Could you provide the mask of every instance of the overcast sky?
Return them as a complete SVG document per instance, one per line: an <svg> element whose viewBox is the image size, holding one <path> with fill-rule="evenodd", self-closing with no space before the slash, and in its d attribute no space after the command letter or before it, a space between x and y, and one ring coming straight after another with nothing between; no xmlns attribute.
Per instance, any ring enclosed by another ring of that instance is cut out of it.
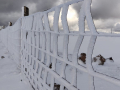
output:
<svg viewBox="0 0 120 90"><path fill-rule="evenodd" d="M21 11L22 6L28 6L30 9L30 14L37 12L40 12L46 10L63 3L67 1L71 1L69 0L64 1L66 0L0 0L0 26L3 25L8 25L8 22L11 21L12 23L16 23L15 22L20 16L21 18L21 13L22 9ZM97 29L103 29L112 28L116 26L114 25L120 26L118 25L120 21L120 0L93 0L92 3L91 10L93 19ZM75 18L79 12L80 7L79 3L77 6L77 4L73 6L71 6L73 7L68 10L74 12L73 17L70 17L69 15L70 20L72 24L70 25L74 24L72 22L73 19L71 18Z"/></svg>

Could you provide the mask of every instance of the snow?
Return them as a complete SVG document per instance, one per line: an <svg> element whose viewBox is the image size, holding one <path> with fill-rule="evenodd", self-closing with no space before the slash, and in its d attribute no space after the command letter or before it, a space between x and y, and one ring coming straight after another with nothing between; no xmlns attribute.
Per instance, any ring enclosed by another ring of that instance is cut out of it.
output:
<svg viewBox="0 0 120 90"><path fill-rule="evenodd" d="M98 63L93 63L94 70L98 72L103 73L110 76L120 79L120 68L119 64L116 64L112 62L106 61L108 62L105 62L104 66L100 65L96 64ZM79 70L77 70L77 88L81 90L89 90L88 85L89 87L89 81L88 83L89 77L89 75L88 74L83 72ZM94 78L95 86L96 89L94 90L119 90L119 87L104 80L102 80L98 78ZM72 76L73 78L72 73L73 68L69 65L67 65L65 71L66 79L68 82L72 82ZM58 61L57 60L56 69L57 72L60 76L60 73L62 62ZM49 73L47 79L47 84L50 84L51 76ZM55 82L55 83L60 84L60 81L59 83L56 79ZM86 65L81 62L80 65L81 63L85 66ZM41 76L44 76L44 72L43 75Z"/></svg>
<svg viewBox="0 0 120 90"><path fill-rule="evenodd" d="M119 57L119 51L118 46L119 48L120 44L119 38L103 37L99 37L98 36L97 41L95 45L95 48L93 52L93 57L100 54L104 56L106 58L113 57L114 61L115 62L110 62L108 59L102 67L102 65L98 65L98 63L93 63L94 70L100 73L105 74L112 77L119 79L120 79L120 69L119 62L120 64ZM5 58L1 59L0 60L0 90L33 90L28 82L24 80L24 81L21 82L22 74L21 76L20 69L12 59L11 55L10 54L2 43L1 41L0 43L0 58L1 56L5 56ZM89 76L88 74L83 72L79 70L77 70L77 88L81 90L89 90L88 85L89 87ZM102 80L98 78L94 78L95 88L95 90L119 90L120 87L104 80ZM68 57L69 61L73 61L71 60L74 44L76 43L77 37L78 36L71 36L70 39L68 46L69 46L68 55L69 53ZM65 77L68 82L72 82L73 75L72 77L73 66L72 68L70 65L69 65L67 65L65 71ZM85 52L86 54L88 45L90 39L89 35L88 37L84 37L84 39L78 55L80 55L80 53ZM56 71L60 76L61 72L62 62L58 60L57 61L56 66ZM51 82L51 76L48 72L47 83L48 84L52 83ZM78 63L84 67L85 69L86 65L86 64L78 60ZM57 38L62 42L58 42L60 47L62 43L63 38L61 37ZM60 82L56 79L55 78L55 83L60 84ZM45 70L43 70L42 73L42 78L44 78L44 74ZM62 53L60 52L58 53L60 57L63 57ZM57 51L61 51L62 49L63 48L62 46L60 50L60 48L58 48L59 50ZM101 43L103 43L102 46L101 48Z"/></svg>
<svg viewBox="0 0 120 90"><path fill-rule="evenodd" d="M119 51L120 41L118 37L116 38L107 37L96 37L97 33L94 26L90 11L90 4L91 0L85 0L80 13L79 23L80 25L79 29L81 33L81 36L68 36L73 33L69 33L69 29L67 25L67 18L66 20L68 5L71 4L77 1L83 1L81 0L74 0L69 3L64 4L61 6L56 6L59 7L55 10L59 10L55 16L54 31L55 29L53 36L49 33L53 33L50 31L49 24L47 18L47 12L49 12L54 9L48 10L44 12L40 12L36 14L28 16L29 17L22 17L22 26L21 28L21 23L17 23L19 24L19 29L17 29L19 32L16 34L14 33L9 35L13 38L7 38L6 34L7 36L6 30L2 30L1 36L6 38L3 38L3 42L8 48L9 51L16 53L13 49L15 48L14 46L20 45L20 28L22 32L21 38L22 44L21 48L16 49L21 46L19 46L14 50L17 50L20 54L19 50L23 51L22 56L23 59L20 59L23 61L22 66L23 70L22 68L23 73L26 73L26 75L32 84L35 88L39 88L39 86L40 86L42 90L50 89L52 90L53 89L48 86L50 84L52 87L54 83L54 77L55 79L55 83L60 84L72 90L76 90L76 89L73 85L77 87L78 89L83 90L94 90L90 88L89 87L89 83L91 84L93 83L92 79L90 82L90 75L87 73L80 71L78 67L76 68L77 63L83 67L84 69L87 66L88 71L92 71L93 67L94 71L105 75L114 78L120 79L120 68L119 63L120 65L119 55L120 55ZM13 59L10 54L2 43L0 43L0 54L1 56L5 56L5 58L0 59L0 89L3 90L32 90L32 88L30 84L22 76L20 68L14 61L16 61L19 59ZM119 90L120 87L117 86L112 83L106 81L98 78L94 77L95 90ZM112 57L114 61L115 62L112 62L106 61L104 65L98 65L98 62L92 63L92 68L90 64L91 54L92 54L92 57L96 57L95 56L100 54L104 56L106 58ZM59 11L61 7L63 7L62 20L63 27L64 31L63 36L59 35L63 35L58 32L58 21ZM83 36L85 35L84 30L84 22L85 16L87 21L89 28L91 32L92 33L86 35L89 35L94 34L90 40L90 36ZM77 52L78 50L78 57L81 53L85 53L88 54L87 59L87 65L77 59ZM37 56L35 54L39 53L38 52L43 54L39 55L41 61L36 60ZM19 40L16 42L8 43L8 41L10 42L16 38L13 35L19 36L15 39ZM52 62L52 70L51 70L46 66L49 66L50 62ZM40 75L38 78L36 75L37 68L38 68L38 72ZM27 57L26 53L30 56L31 60ZM36 52L34 52L34 49L37 45ZM26 33L28 33L27 40L26 39ZM11 29L15 32L16 28ZM39 22L37 22L37 18L39 18ZM93 48L94 47L94 48L93 53L91 48ZM107 77L103 77L104 79L107 78L106 80L108 79ZM105 36L105 33L101 35ZM38 67L40 63L40 68L36 67ZM39 34L40 36L41 39L39 39ZM13 44L17 44L16 43L18 44L13 46ZM12 48L8 46L10 46L11 44ZM46 76L47 78L47 82L46 81ZM43 20L44 22L44 26L43 24ZM40 29L40 31L36 31ZM95 48L94 46L94 42L95 44ZM37 33L40 32L40 34ZM16 56L16 54L13 55ZM64 60L64 62L61 61ZM49 37L51 36L52 38ZM38 41L41 40L40 42ZM80 50L79 48L80 45ZM57 55L58 52L58 57ZM33 61L34 58L34 63ZM67 65L65 64L68 63ZM73 65L74 67L71 66ZM38 81L41 80L40 82ZM115 79L114 82L115 84ZM76 84L77 81L77 86ZM47 86L46 83L48 84ZM91 86L93 89L92 85Z"/></svg>
<svg viewBox="0 0 120 90"><path fill-rule="evenodd" d="M26 82L28 81L22 80L21 82L22 76L21 74L20 71L21 73L20 69L17 64L13 61L11 56L10 54L5 47L1 41L0 42L0 90L33 90L30 85L30 84ZM1 56L3 56L6 58L1 58Z"/></svg>
<svg viewBox="0 0 120 90"><path fill-rule="evenodd" d="M120 68L119 64L115 64L117 63L107 61L106 63L105 61L105 65L101 66L103 65L98 65L98 63L93 63L94 70L100 73L102 73L110 76L113 77L120 79ZM89 90L89 83L88 79L89 81L89 76L88 74L83 72L79 70L77 70L77 88L81 90ZM94 90L119 90L120 87L108 82L104 80L102 80L98 78L94 78L95 87L96 89ZM69 65L67 65L65 71L66 79L68 82L72 82L72 77L73 79L72 73L73 67L72 67ZM57 68L56 69L58 70L56 70L58 74L60 74L61 66L61 62L57 61L57 65L56 63ZM80 61L78 61L82 66L86 67L86 65ZM56 81L56 83L60 84L60 83Z"/></svg>
<svg viewBox="0 0 120 90"><path fill-rule="evenodd" d="M19 67L16 64L12 59L11 55L10 54L2 43L1 41L0 43L0 58L1 56L5 56L5 58L1 59L0 60L0 84L1 90L33 90L30 85L30 84L25 81L23 81L21 82L22 75L21 75ZM120 39L118 38L105 38L101 37L97 39L97 42L95 47L93 56L95 56L101 53L107 58L111 56L112 56L115 62L110 62L108 59L102 67L102 65L98 65L98 63L93 63L94 70L100 73L102 73L110 76L116 78L120 79L120 73L119 58L119 54L117 52L119 52L119 50L117 50L117 48L120 44L118 40ZM77 70L77 88L81 90L89 90L88 85L89 87L89 81L88 83L89 78L88 74L83 72L79 70ZM98 78L94 78L95 86L95 90L119 90L119 88L118 86L108 82L104 80L102 80ZM72 75L73 66L72 68L70 65L67 65L65 71L65 77L68 82L72 82L72 79L70 78L74 77ZM83 43L82 47L83 47L79 53L85 51L83 52L88 51L84 48L88 46L87 44L89 39L89 37L85 37ZM57 59L56 68L56 72L60 75L61 68L62 62L58 60ZM47 84L50 84L51 80L51 74L48 73L47 82ZM71 50L69 50L69 54L68 57L69 61L73 61L71 59L72 55L71 53L73 49L71 48ZM78 59L78 63L84 67L86 67L86 64L85 64L79 60ZM111 51L110 49L112 49L113 52L117 51L116 53L115 56L112 52L108 52L105 48L108 48L108 50ZM102 42L106 44L103 44L104 47L101 47L105 49L100 49L100 45L101 41ZM75 41L76 37L73 38L69 37L73 40L73 44ZM63 57L62 53L58 52L60 53L58 53L60 57ZM55 83L60 84L60 82L55 79ZM44 77L44 69L42 72L42 77ZM74 46L70 41L70 45L73 45L68 47L73 47ZM115 43L112 45L110 45L111 42ZM109 46L110 47L107 47L106 42Z"/></svg>
<svg viewBox="0 0 120 90"><path fill-rule="evenodd" d="M104 66L100 65L99 66L97 62L92 64L95 71L115 78L120 79L120 65L119 67L120 62L119 57L120 53L118 47L119 49L120 43L120 38L116 37L97 37L92 57L94 57L100 54L104 56L106 58L112 57L114 60L114 62L111 62L107 60L107 62L105 62ZM21 82L22 74L21 76L20 69L13 60L10 53L8 52L4 45L0 41L0 57L3 56L6 58L0 59L0 84L1 90L22 90L26 89L28 90L32 90L32 89L29 83L23 79L24 81ZM63 58L67 58L61 53L63 50L63 42L64 40L67 41L66 44L68 43L68 54L69 54L68 57L69 61L74 61L72 60L72 56L74 53L74 48L77 41L78 36L70 36L69 39L69 44L67 38L69 37L59 36L58 37L58 55ZM81 90L89 90L89 75L77 69L77 88ZM69 65L62 67L63 63L61 61L57 60L56 67L56 73L57 71L58 75L61 75L61 71L63 72L62 68L65 68L65 78L68 82L72 83L73 76L73 72L74 68L73 67ZM95 88L95 90L119 90L119 87L115 85L114 84L98 78L94 78ZM90 39L90 36L85 36L84 38L78 54L79 57L80 53L87 53L87 51ZM47 84L50 84L51 82L51 75L48 71ZM86 64L85 64L79 60L77 60L79 64L85 68L86 68ZM45 67L42 71L42 78L46 77L45 76ZM55 83L60 84L62 83L55 79ZM48 63L46 59L45 64ZM49 45L47 48L50 49ZM45 44L43 44L44 46L45 49ZM67 52L67 50L65 50L66 52ZM67 53L65 53L63 54L67 54ZM47 57L44 58L47 59ZM51 47L53 46L52 44ZM50 54L49 50L48 51ZM54 44L56 44L55 42ZM40 55L39 56L40 58Z"/></svg>
<svg viewBox="0 0 120 90"><path fill-rule="evenodd" d="M108 60L107 60L104 65L98 65L98 62L93 62L93 64L92 64L95 71L99 72L100 73L105 74L112 77L119 79L120 79L120 68L119 64L112 62ZM83 72L79 70L77 70L77 88L81 90L89 90L89 83L88 79L89 81L89 76L88 74ZM113 84L104 80L98 78L94 78L95 88L95 90L119 90L119 86ZM67 65L65 71L65 77L68 82L72 82L72 77L73 79L72 73L73 67L72 67L69 65ZM57 59L56 67L56 71L59 75L62 73L60 73L62 65L62 62L58 60ZM49 73L47 79L47 84L50 84L51 82L51 76ZM86 67L86 63L85 65L82 61L78 60L78 63L84 67ZM60 84L60 82L55 79L55 83ZM69 60L71 59L71 55L68 56ZM44 76L44 70L42 73L42 76ZM59 55L60 56L62 57L62 55L60 52Z"/></svg>
<svg viewBox="0 0 120 90"><path fill-rule="evenodd" d="M106 58L112 57L114 61L114 62L109 60L105 60L107 61L103 64L105 65L98 65L99 62L93 62L93 65L92 63L94 70L95 71L96 71L105 75L107 75L113 78L115 78L120 79L120 70L119 61L120 63L119 58L119 50L118 48L120 45L119 37L115 38L117 37L97 37L96 43L95 45L95 49L94 49L92 57L94 57L100 54L104 56ZM94 78L95 86L95 90L119 90L119 86L115 85L114 84L98 78ZM88 90L90 89L86 86L89 86L89 78L88 74L83 72L79 70L77 70L77 88L79 88L81 90ZM71 59L73 51L74 45L75 47L74 43L75 45L77 38L77 36L71 36L70 39L68 46L69 46L69 53L68 57L69 61L73 61ZM85 37L84 38L84 39L78 55L80 55L80 53L85 52L86 54L87 50L87 49L90 38L89 36ZM67 65L65 71L66 76L66 80L69 82L72 82L72 77L73 79L72 73L73 67L72 67L69 65ZM60 75L61 68L62 66L62 62L58 60L57 59L56 69L58 70L56 70L59 75ZM60 41L58 45L61 46L62 46L62 42L63 38L62 36L59 36L59 41ZM86 67L86 63L85 65L82 61L78 60L78 64L79 64L84 67ZM59 52L58 55L61 57L63 57L62 53ZM58 51L61 51L62 47L60 47ZM56 80L56 83L60 84L61 83ZM49 78L47 82L48 83L50 83Z"/></svg>

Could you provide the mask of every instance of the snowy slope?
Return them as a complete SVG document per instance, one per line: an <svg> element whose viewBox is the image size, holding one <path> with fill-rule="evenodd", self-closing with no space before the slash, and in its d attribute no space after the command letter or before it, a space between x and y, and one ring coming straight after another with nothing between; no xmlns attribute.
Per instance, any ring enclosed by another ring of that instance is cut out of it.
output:
<svg viewBox="0 0 120 90"><path fill-rule="evenodd" d="M9 53L6 49L4 45L3 45L1 41L0 42L0 90L33 90L30 85L30 84L23 80L21 83L22 74L21 76L20 70L19 68L16 64L12 59L10 54ZM1 56L3 56L6 58L1 58Z"/></svg>

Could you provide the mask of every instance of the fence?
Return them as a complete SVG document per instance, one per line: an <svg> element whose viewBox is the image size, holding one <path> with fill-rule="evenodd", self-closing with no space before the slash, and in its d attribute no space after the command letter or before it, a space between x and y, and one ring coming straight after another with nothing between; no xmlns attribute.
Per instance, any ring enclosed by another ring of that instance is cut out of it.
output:
<svg viewBox="0 0 120 90"><path fill-rule="evenodd" d="M21 71L26 78L28 78L28 79L33 86L35 90L53 90L54 88L55 80L59 81L60 86L60 90L64 90L66 88L69 90L78 90L77 83L77 69L81 71L85 72L89 74L89 89L91 90L95 90L94 85L94 77L97 77L115 84L120 86L120 81L114 78L112 78L106 75L104 75L94 71L91 62L92 64L92 55L97 36L119 37L120 37L120 35L106 34L98 34L93 23L90 11L91 0L74 0L58 6L46 11L37 13L32 15L23 17L17 21L15 25L11 27L8 27L0 32L2 40L10 52L16 56L14 57L19 57L17 60L20 58L19 56L20 48L21 50ZM79 2L83 2L80 10L79 19L79 33L74 33L70 32L68 27L67 20L67 13L69 5ZM89 36L91 37L87 51L86 68L85 68L78 64L77 58L79 50L83 41L84 36ZM71 57L72 61L69 60L68 47L69 40L71 35L74 35L78 36L77 41L75 45L73 53ZM73 68L72 73L73 71L72 76L73 76L71 82L66 81L65 70L67 64ZM53 31L50 30L48 18L48 13L53 11L55 12L54 16ZM61 53L58 52L58 36L63 36L63 49ZM62 13L61 20L62 18L63 31L62 33L59 31L58 24L59 17L61 8L62 8ZM84 21L86 18L91 33L87 34L88 33L85 33ZM58 60L62 62L61 67L60 72L58 75L56 61ZM50 65L51 63L52 67L50 69ZM15 50L14 47L18 47ZM21 43L20 41L20 36L21 38ZM21 48L20 47L20 42L21 44ZM21 32L21 37L20 35ZM16 54L14 53L17 52Z"/></svg>

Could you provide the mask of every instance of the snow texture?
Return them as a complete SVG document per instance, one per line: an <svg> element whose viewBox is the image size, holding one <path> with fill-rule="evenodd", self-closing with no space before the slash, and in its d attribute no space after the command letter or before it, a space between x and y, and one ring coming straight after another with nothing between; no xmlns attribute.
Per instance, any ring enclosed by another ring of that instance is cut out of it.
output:
<svg viewBox="0 0 120 90"><path fill-rule="evenodd" d="M0 31L0 37L2 41L9 51L13 57L16 63L16 64L20 66L20 52L21 46L20 48L21 44L21 17L20 20L19 18L13 26L9 26L4 29Z"/></svg>
<svg viewBox="0 0 120 90"><path fill-rule="evenodd" d="M77 89L84 90L111 90L116 89L114 90L119 90L120 83L119 78L119 65L115 63L119 61L119 53L114 50L118 50L119 45L120 43L118 43L120 35L116 34L111 34L97 33L91 15L90 8L91 4L91 0L73 0L43 12L39 12L29 16L23 17L20 18L12 27L8 27L0 32L2 42L3 42L13 57L18 66L21 65L21 72L23 76L21 77L27 78L35 90L54 90L54 86L55 84L59 84L60 86L60 90L68 89L69 90L79 90ZM73 32L69 31L67 20L67 13L69 5L70 5L75 3L83 1L80 11L79 18L79 32ZM113 57L115 62L114 63L112 62L106 61L104 66L100 66L96 63L92 63L92 58L100 54L102 54L106 58ZM54 18L54 24L53 26L54 30L52 31L50 30L48 17L48 13L54 11L55 11ZM86 63L85 65L82 61L78 60L78 56L82 53L86 53L87 57L86 58ZM60 31L58 27L58 23L60 12L61 8L62 9L62 13L61 17L63 29L63 31ZM84 26L85 20L86 18L90 31L89 33L85 32L85 28ZM108 46L104 48L106 41L106 37L107 37L111 38L107 40ZM118 44L114 46L111 48L107 47L112 44L113 45L116 43ZM110 40L116 39L116 41L112 41ZM118 47L114 49L113 50L114 47ZM50 69L50 64L52 65ZM103 47L101 47L101 43L102 45ZM108 50L112 50L111 52Z"/></svg>
<svg viewBox="0 0 120 90"><path fill-rule="evenodd" d="M17 64L13 61L13 59L11 55L6 48L4 44L0 41L0 90L33 90L30 84L24 80L21 81L22 77L21 71ZM4 56L4 58L1 58L1 56Z"/></svg>

